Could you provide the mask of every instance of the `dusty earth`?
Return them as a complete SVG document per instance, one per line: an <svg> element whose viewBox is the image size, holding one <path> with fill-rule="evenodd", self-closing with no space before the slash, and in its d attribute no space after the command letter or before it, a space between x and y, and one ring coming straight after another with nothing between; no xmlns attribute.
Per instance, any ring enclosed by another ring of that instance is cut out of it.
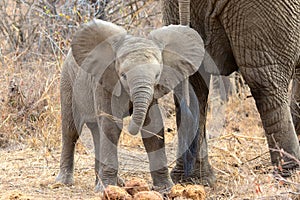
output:
<svg viewBox="0 0 300 200"><path fill-rule="evenodd" d="M274 179L273 168L270 164L268 152L259 117L254 105L253 99L243 96L232 98L225 104L214 103L212 97L209 112L208 130L209 138L209 156L218 180L214 188L205 188L208 199L300 199L299 171L295 172L292 178L286 179L280 178ZM93 148L89 131L85 129L76 149L75 160L75 186L67 186L56 184L54 180L59 170L60 149L50 150L44 147L32 148L25 144L11 144L0 150L0 199L100 199L100 194L94 192L94 161ZM141 141L140 137L133 137L123 133L120 143L119 153L120 163L120 175L126 180L135 177L143 178L151 184L148 167L148 160ZM165 116L167 152L170 170L174 164L176 141L174 119L172 108L163 107ZM213 119L219 123L212 123Z"/></svg>

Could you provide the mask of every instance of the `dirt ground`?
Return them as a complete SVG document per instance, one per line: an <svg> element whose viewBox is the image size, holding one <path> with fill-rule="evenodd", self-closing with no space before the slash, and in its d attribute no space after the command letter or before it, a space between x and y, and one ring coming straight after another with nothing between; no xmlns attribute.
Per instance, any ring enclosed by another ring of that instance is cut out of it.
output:
<svg viewBox="0 0 300 200"><path fill-rule="evenodd" d="M209 142L209 157L217 177L217 184L212 188L205 187L208 199L299 199L300 195L299 172L295 172L292 178L286 179L275 179L273 175L273 168L270 164L268 152L260 121L258 119L258 114L254 107L254 102L252 98L246 98L243 100L232 99L225 105L219 105L215 108L210 108L208 125L207 129L210 137ZM13 145L0 150L0 193L1 199L100 199L100 194L94 192L94 159L93 148L89 131L85 129L79 142L77 145L75 157L75 186L66 186L58 184L54 182L56 176L59 170L59 162L60 152L58 147L55 151L50 151L46 148L30 148L25 145ZM145 179L151 184L148 167L148 160L139 137L134 137L124 134L121 138L119 152L120 174L126 181L132 177L139 177ZM165 122L166 126L166 134L167 152L170 170L174 164L176 152L176 142L174 120L174 116L172 113ZM216 126L212 121L219 117L223 119L223 124ZM212 119L213 113L220 113L215 115ZM219 129L221 125L223 128Z"/></svg>

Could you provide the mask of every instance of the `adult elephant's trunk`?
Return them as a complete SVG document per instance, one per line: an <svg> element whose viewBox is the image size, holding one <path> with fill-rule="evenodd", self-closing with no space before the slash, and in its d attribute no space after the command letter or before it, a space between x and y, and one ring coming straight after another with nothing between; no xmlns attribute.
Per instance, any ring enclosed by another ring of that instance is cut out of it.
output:
<svg viewBox="0 0 300 200"><path fill-rule="evenodd" d="M194 119L198 119L199 114L197 109L192 109L191 105L191 101L189 93L189 82L188 78L183 81L183 94L185 101L181 101L180 106L181 111L182 115L181 123L184 125L179 128L179 132L186 134L178 134L178 150L179 154L182 154L183 166L185 177L187 177L191 175L194 169L197 157L197 149L199 136L198 129L198 125L199 121ZM190 0L178 0L179 8L180 25L190 26ZM185 126L185 130L180 130ZM193 107L197 108L197 106Z"/></svg>
<svg viewBox="0 0 300 200"><path fill-rule="evenodd" d="M180 24L185 26L189 26L190 24L190 0L180 0L178 1L179 5L179 10Z"/></svg>
<svg viewBox="0 0 300 200"><path fill-rule="evenodd" d="M144 123L149 106L153 98L153 91L154 93L153 86L153 81L144 78L137 78L129 82L129 85L131 97L133 104L133 112L132 114L130 123L128 127L128 132L132 134L133 135L135 135L141 130Z"/></svg>
<svg viewBox="0 0 300 200"><path fill-rule="evenodd" d="M189 26L190 24L190 0L178 0L179 8L180 25ZM188 78L184 80L183 81L183 95L185 99L188 106L189 106L190 102L189 91L189 82Z"/></svg>

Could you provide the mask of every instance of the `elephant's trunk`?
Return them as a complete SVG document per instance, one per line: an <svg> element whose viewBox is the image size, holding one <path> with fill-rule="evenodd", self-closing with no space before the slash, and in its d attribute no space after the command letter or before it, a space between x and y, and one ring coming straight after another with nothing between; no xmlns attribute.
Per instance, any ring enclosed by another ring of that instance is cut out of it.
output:
<svg viewBox="0 0 300 200"><path fill-rule="evenodd" d="M130 123L128 127L128 132L132 134L133 135L135 135L141 130L145 120L148 109L153 97L153 91L154 93L153 86L153 81L148 80L144 78L138 78L134 80L129 82L129 86L131 95L131 97L133 104L133 112L132 114Z"/></svg>
<svg viewBox="0 0 300 200"><path fill-rule="evenodd" d="M179 9L180 23L181 25L188 26L190 25L190 0L180 0L178 1L179 5Z"/></svg>
<svg viewBox="0 0 300 200"><path fill-rule="evenodd" d="M179 10L180 24L185 26L189 26L190 24L190 0L178 0L179 8ZM187 79L186 78L183 82L183 94L185 98L187 105L188 107L190 103L189 90L189 80Z"/></svg>

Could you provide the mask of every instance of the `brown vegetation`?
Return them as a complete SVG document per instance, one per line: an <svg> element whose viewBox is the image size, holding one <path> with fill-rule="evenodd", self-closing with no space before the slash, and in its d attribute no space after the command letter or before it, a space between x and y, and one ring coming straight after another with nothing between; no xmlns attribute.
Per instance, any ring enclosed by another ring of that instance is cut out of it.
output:
<svg viewBox="0 0 300 200"><path fill-rule="evenodd" d="M88 1L50 0L0 0L0 108L1 112L0 129L0 199L100 199L100 194L94 192L94 157L89 135L83 133L83 137L78 143L75 158L75 186L57 185L54 181L59 169L60 137L61 124L60 119L59 84L61 66L69 48L72 35L80 24L92 18L97 11L96 7ZM207 129L210 136L209 143L209 156L217 176L218 182L214 188L205 188L207 199L300 199L300 175L298 171L290 179L274 178L261 123L252 98L248 97L250 92L245 89L238 94L231 96L228 102L222 102L211 95ZM126 28L131 34L146 35L149 31L161 26L161 16L159 12L159 2L155 0L132 0L128 1L116 0L111 0L106 9L107 19ZM136 177L143 178L149 184L148 162L140 138L123 134L120 143L120 175L126 180ZM174 164L176 144L176 133L172 101L167 96L162 100L165 117L168 156L171 168Z"/></svg>

